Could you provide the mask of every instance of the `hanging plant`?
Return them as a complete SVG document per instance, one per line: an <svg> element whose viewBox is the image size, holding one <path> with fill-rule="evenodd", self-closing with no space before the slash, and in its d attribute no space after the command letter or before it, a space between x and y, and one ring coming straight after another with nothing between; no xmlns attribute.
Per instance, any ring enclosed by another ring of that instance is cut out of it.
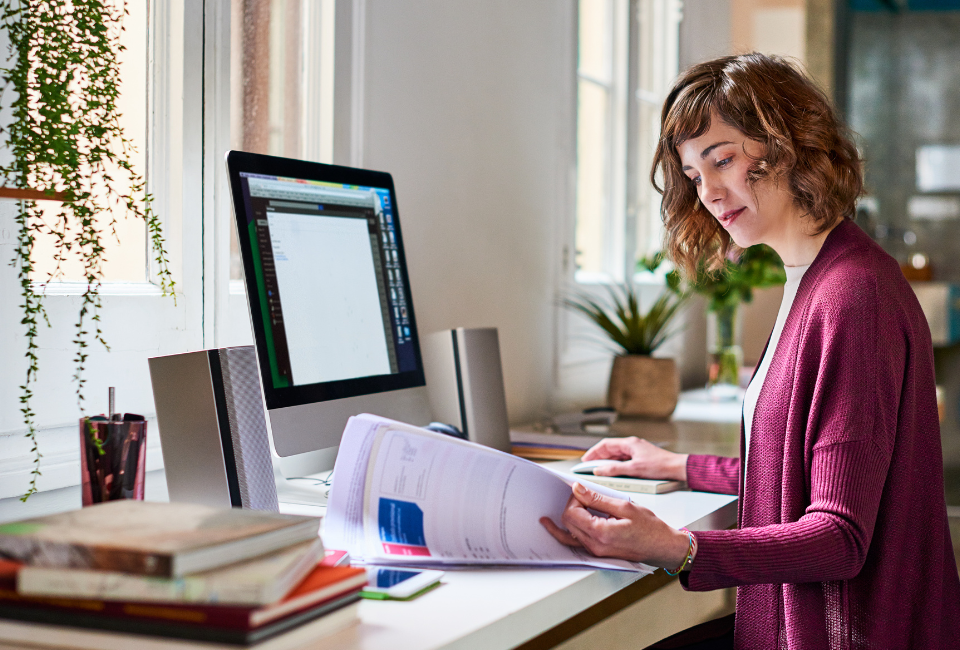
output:
<svg viewBox="0 0 960 650"><path fill-rule="evenodd" d="M172 296L174 284L169 270L160 221L152 209L143 178L130 163L133 147L120 125L117 103L120 93L120 36L127 11L108 0L0 0L0 28L6 31L10 42L7 66L0 69L0 106L10 114L10 124L1 128L10 161L0 165L1 196L20 199L16 219L18 234L12 265L17 269L26 339L27 370L20 397L21 411L35 459L30 484L23 501L36 491L41 456L37 443L36 415L31 406L38 369L38 334L40 321L49 323L41 292L34 287L32 256L37 235L52 236L56 244L55 267L45 281L62 279L61 266L70 258L81 260L85 285L75 327L74 379L79 410L84 413L84 372L91 345L98 343L109 349L101 327L100 317L105 239L116 236L116 208L145 222L163 294ZM62 200L54 218L45 217L36 199Z"/></svg>

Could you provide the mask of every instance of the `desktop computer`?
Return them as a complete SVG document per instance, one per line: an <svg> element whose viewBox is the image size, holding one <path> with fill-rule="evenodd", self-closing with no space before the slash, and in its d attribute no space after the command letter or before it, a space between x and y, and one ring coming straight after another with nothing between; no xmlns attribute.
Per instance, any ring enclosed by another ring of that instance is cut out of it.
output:
<svg viewBox="0 0 960 650"><path fill-rule="evenodd" d="M426 353L432 378L429 394L407 270L395 190L390 174L233 151L226 156L255 348L208 351L151 359L157 415L163 429L164 455L172 498L247 506L254 502L241 495L244 479L260 484L268 472L263 466L247 467L236 440L249 447L268 423L281 475L290 480L332 469L342 433L350 416L369 413L424 427L435 418L456 426L468 439L509 452L509 437L497 332L494 328L448 331L429 337ZM216 385L223 369L207 364L226 355L248 359L259 370L264 418L258 385L255 406L242 432ZM289 481L280 481L279 501L309 503L316 497L308 487L299 497ZM205 482L197 482L198 464L225 468ZM196 374L195 381L179 381L184 374ZM276 503L277 496L265 495L265 502ZM247 477L236 475L249 468Z"/></svg>
<svg viewBox="0 0 960 650"><path fill-rule="evenodd" d="M284 474L299 476L332 467L342 431L350 415L367 412L419 425L427 424L431 418L393 180L387 173L232 151L226 157L252 326L273 442Z"/></svg>

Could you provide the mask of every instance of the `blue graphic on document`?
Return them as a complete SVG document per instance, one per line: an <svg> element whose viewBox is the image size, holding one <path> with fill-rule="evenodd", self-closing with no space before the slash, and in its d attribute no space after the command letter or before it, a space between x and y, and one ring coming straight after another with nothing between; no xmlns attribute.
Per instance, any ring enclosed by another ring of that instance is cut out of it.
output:
<svg viewBox="0 0 960 650"><path fill-rule="evenodd" d="M393 499L381 498L379 502L379 525L381 541L416 546L426 546L424 530L424 521L423 512L417 504Z"/></svg>

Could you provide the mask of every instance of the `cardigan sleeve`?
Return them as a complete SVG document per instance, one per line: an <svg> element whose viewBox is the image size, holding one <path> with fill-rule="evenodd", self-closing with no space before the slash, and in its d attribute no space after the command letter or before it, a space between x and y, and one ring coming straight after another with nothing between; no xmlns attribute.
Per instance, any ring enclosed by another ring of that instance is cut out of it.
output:
<svg viewBox="0 0 960 650"><path fill-rule="evenodd" d="M903 331L897 331L896 318L878 318L882 309L875 283L864 277L848 277L844 284L823 286L806 325L800 347L796 350L797 364L790 409L797 417L788 423L806 440L803 457L792 461L804 463L808 479L802 514L796 520L725 531L695 532L699 548L692 569L682 583L692 591L750 584L800 583L850 579L858 574L866 560L892 456L907 350ZM746 492L745 499L766 497Z"/></svg>
<svg viewBox="0 0 960 650"><path fill-rule="evenodd" d="M771 583L794 583L848 579L858 574L867 554L890 456L870 441L831 444L815 449L811 501L804 516L795 522L736 530L694 532L699 547L692 571L682 576L683 585L690 590L707 590L748 584Z"/></svg>
<svg viewBox="0 0 960 650"><path fill-rule="evenodd" d="M740 459L708 455L696 455L692 454L688 456L686 467L688 487L695 491L711 492L734 495L738 494L739 488Z"/></svg>

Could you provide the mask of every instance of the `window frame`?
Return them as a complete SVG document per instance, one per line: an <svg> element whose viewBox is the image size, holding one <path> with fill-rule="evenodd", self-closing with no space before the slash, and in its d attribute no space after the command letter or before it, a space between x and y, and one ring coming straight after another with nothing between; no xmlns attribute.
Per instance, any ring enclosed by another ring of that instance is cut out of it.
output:
<svg viewBox="0 0 960 650"><path fill-rule="evenodd" d="M626 216L625 203L619 199L627 188L628 118L629 69L626 53L630 45L626 25L630 0L607 0L607 32L602 40L608 48L605 54L609 59L609 81L581 72L579 64L579 11L578 18L577 60L575 92L577 96L575 113L577 136L573 139L576 152L580 128L579 113L581 84L586 83L602 90L607 98L604 135L604 169L601 226L601 269L599 273L575 269L574 275L580 282L588 284L609 278L622 279L623 270L617 260L624 258L625 241L623 237ZM578 227L579 190L577 186L574 223ZM580 253L574 232L574 267Z"/></svg>
<svg viewBox="0 0 960 650"><path fill-rule="evenodd" d="M619 127L624 147L620 160L623 183L619 187L611 186L611 213L605 220L615 229L604 246L608 259L602 274L578 272L575 265L576 233L577 136L579 21L578 3L573 3L577 18L574 23L572 69L574 79L572 99L570 183L568 217L558 285L559 303L565 295L578 291L603 299L610 284L627 281L639 286L642 303L647 306L663 289L663 277L635 271L635 259L660 249L662 226L659 218L660 196L650 185L649 174L653 148L659 136L659 108L678 72L679 58L679 28L682 15L682 0L621 0L624 4L626 25L619 26L627 40L621 52L626 59L625 88L622 103L623 126ZM562 409L601 399L598 388L604 386L613 357L593 325L569 310L558 306L558 344L554 407ZM641 122L646 114L649 121Z"/></svg>
<svg viewBox="0 0 960 650"><path fill-rule="evenodd" d="M146 357L206 348L252 343L245 295L240 282L230 282L230 247L232 204L224 157L230 146L231 1L149 0L147 63L148 138L146 180L164 228L171 272L176 283L176 303L161 293L155 262L150 258L145 282L113 282L102 285L103 323L118 332L106 332L112 353L92 346L87 375L87 411L100 411L99 385L118 385L118 407L148 416L147 470L160 469L163 463ZM348 141L342 130L362 128L362 102L352 98L346 115L335 101L334 87L351 90L353 78L362 73L355 60L357 44L362 45L365 1L341 2L323 0L304 4L304 31L320 29L321 44L310 38L300 79L320 72L321 84L310 89L301 123L312 143L304 153L305 157L333 163L335 130L338 143ZM39 447L42 454L40 492L80 484L77 412L47 418L45 410L65 395L73 405L72 346L61 343L73 340L76 306L84 284L64 282L46 285L46 303L56 327L42 332L41 379L59 373L56 391L38 383L32 407L39 413ZM0 387L8 397L0 406L0 498L17 497L26 491L34 461L17 404L25 363L11 363L0 369ZM7 304L19 303L14 269L0 269L0 298ZM10 342L21 342L22 335L14 309L0 315L0 333L8 333ZM10 231L7 214L13 203L0 206L0 252L5 250ZM44 505L33 499L17 510L25 516ZM149 314L132 327L126 324L130 314ZM346 38L335 41L332 36L348 27ZM19 350L11 344L9 355L19 360Z"/></svg>
<svg viewBox="0 0 960 650"><path fill-rule="evenodd" d="M679 0L612 0L612 19L610 53L613 59L610 84L582 73L575 62L576 95L582 80L606 88L611 99L607 118L609 126L605 135L606 161L609 171L606 182L603 253L603 270L600 274L576 270L575 251L569 279L577 284L621 282L634 276L635 258L658 249L654 244L662 233L659 223L659 195L649 186L648 173L658 133L658 118L644 124L642 120L643 106L658 109L678 72L681 7ZM574 142L574 170L577 164L576 136ZM573 222L575 231L577 219L575 201ZM576 251L575 233L571 250ZM575 116L578 99L574 97Z"/></svg>

